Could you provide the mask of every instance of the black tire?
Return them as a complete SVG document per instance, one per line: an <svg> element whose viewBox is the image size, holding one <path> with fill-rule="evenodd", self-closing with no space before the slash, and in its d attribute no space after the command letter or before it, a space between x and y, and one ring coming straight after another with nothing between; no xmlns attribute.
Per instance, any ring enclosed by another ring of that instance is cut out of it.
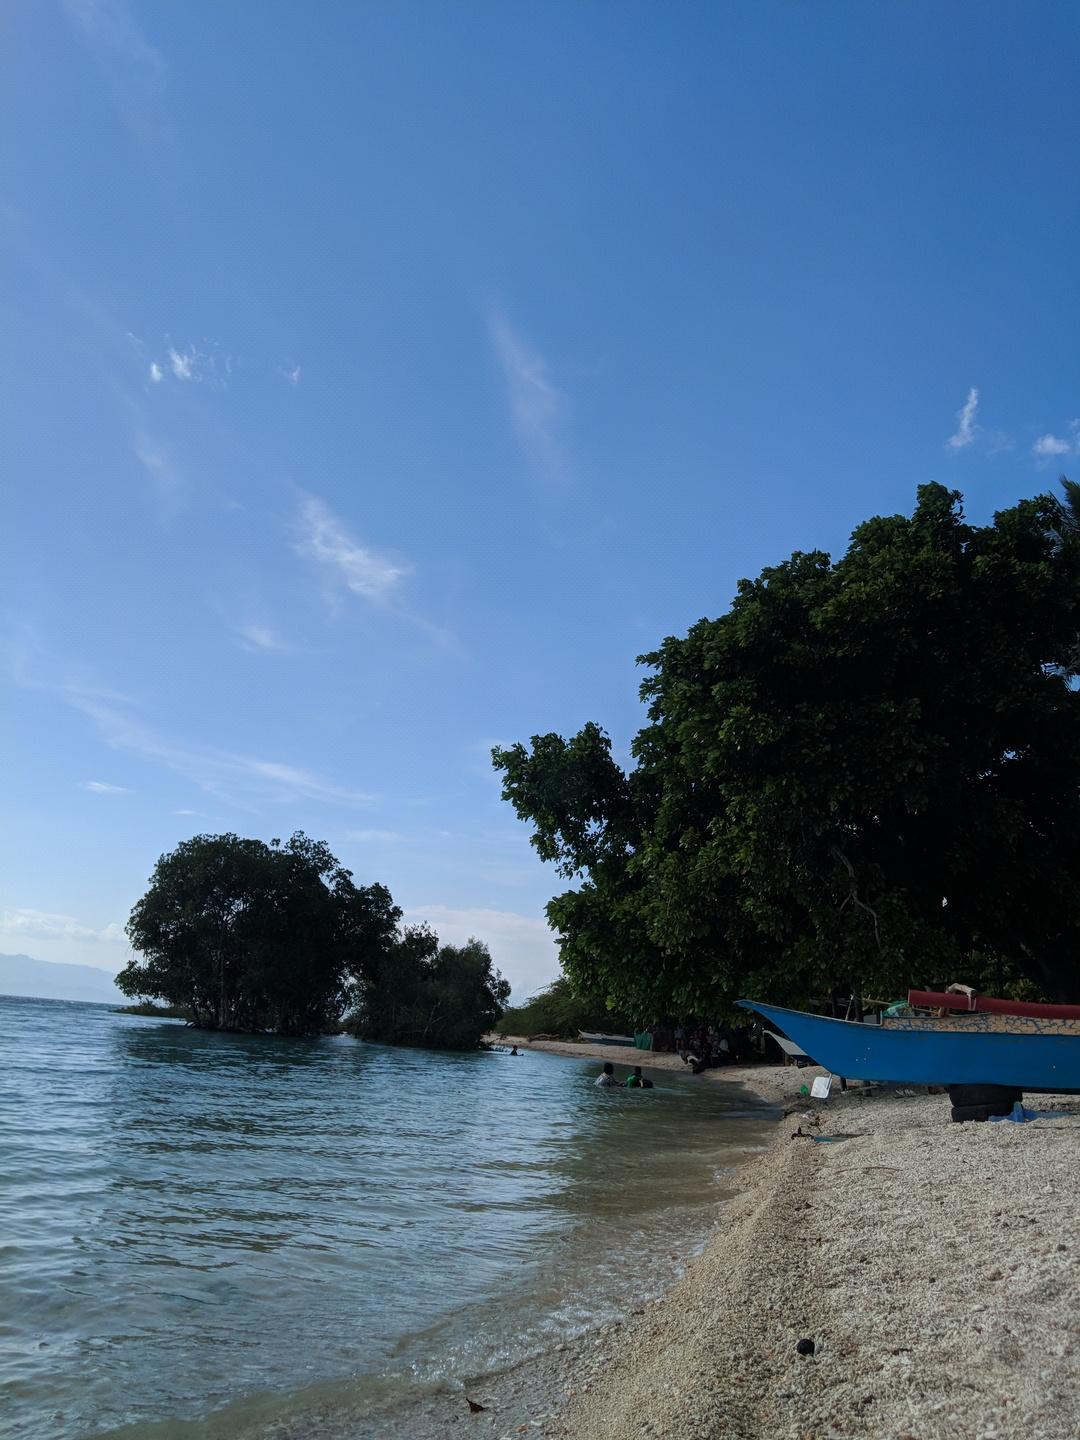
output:
<svg viewBox="0 0 1080 1440"><path fill-rule="evenodd" d="M1022 1091L1013 1087L986 1084L976 1085L949 1085L948 1092L952 1105L959 1107L981 1106L994 1107L1001 1105L1003 1109L992 1108L991 1113L1008 1113L1016 1101L1022 1099Z"/></svg>
<svg viewBox="0 0 1080 1440"><path fill-rule="evenodd" d="M975 1121L983 1122L988 1120L991 1111L984 1105L969 1105L959 1106L953 1105L951 1109L951 1118L953 1122L960 1123Z"/></svg>

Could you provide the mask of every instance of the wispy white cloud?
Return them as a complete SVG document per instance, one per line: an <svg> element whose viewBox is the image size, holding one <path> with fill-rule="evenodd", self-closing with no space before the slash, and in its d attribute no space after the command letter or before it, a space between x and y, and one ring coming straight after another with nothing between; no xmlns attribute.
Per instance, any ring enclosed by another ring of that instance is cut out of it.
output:
<svg viewBox="0 0 1080 1440"><path fill-rule="evenodd" d="M94 794L128 794L133 793L126 787L93 780L80 782L80 787Z"/></svg>
<svg viewBox="0 0 1080 1440"><path fill-rule="evenodd" d="M974 442L976 431L976 418L979 401L979 389L973 386L969 390L965 403L957 413L957 429L946 442L946 448L955 451L968 447Z"/></svg>
<svg viewBox="0 0 1080 1440"><path fill-rule="evenodd" d="M552 380L546 360L515 331L503 314L494 311L488 318L489 335L504 378L511 417L518 440L528 460L539 476L547 482L565 484L571 477L560 437L560 431L567 407L566 398Z"/></svg>
<svg viewBox="0 0 1080 1440"><path fill-rule="evenodd" d="M225 388L233 373L233 357L224 351L218 341L204 341L208 348L202 351L191 345L181 352L170 346L168 353L170 369L177 380Z"/></svg>
<svg viewBox="0 0 1080 1440"><path fill-rule="evenodd" d="M260 624L235 625L234 629L240 648L252 653L286 653L290 648L272 627Z"/></svg>
<svg viewBox="0 0 1080 1440"><path fill-rule="evenodd" d="M68 701L92 719L103 741L110 747L156 763L187 778L207 792L248 808L266 803L292 802L301 799L338 805L368 807L375 801L373 796L299 766L162 735L138 719L92 699L71 696Z"/></svg>
<svg viewBox="0 0 1080 1440"><path fill-rule="evenodd" d="M162 181L161 164L170 165L175 145L175 130L166 102L168 68L160 52L147 39L126 0L63 0L65 11L86 46L109 91L114 109L142 150L148 164Z"/></svg>
<svg viewBox="0 0 1080 1440"><path fill-rule="evenodd" d="M377 802L373 795L291 763L168 736L145 722L136 712L132 702L45 655L25 631L5 643L10 681L18 687L47 694L90 719L104 745L182 775L201 789L243 809L254 810L261 805L307 800L341 806L366 808Z"/></svg>
<svg viewBox="0 0 1080 1440"><path fill-rule="evenodd" d="M336 603L342 591L347 591L375 605L386 606L396 597L402 582L411 572L412 566L392 560L361 544L351 536L341 521L325 503L316 497L308 495L302 501L297 527L296 551L316 566L321 575L326 593L332 603Z"/></svg>
<svg viewBox="0 0 1080 1440"><path fill-rule="evenodd" d="M44 939L60 939L127 944L122 925L114 922L100 929L89 926L72 916L47 912L28 908L18 908L0 912L0 932L8 935Z"/></svg>
<svg viewBox="0 0 1080 1440"><path fill-rule="evenodd" d="M302 377L302 367L298 364L290 367L286 366L279 366L277 372L288 384L294 388L300 385Z"/></svg>
<svg viewBox="0 0 1080 1440"><path fill-rule="evenodd" d="M171 371L177 380L188 381L195 378L197 355L193 348L183 354L170 347L168 355Z"/></svg>
<svg viewBox="0 0 1080 1440"><path fill-rule="evenodd" d="M147 374L152 385L159 385L166 380L207 386L221 390L225 389L233 375L234 359L218 341L204 338L200 347L190 342L180 349L166 338L163 357L151 359Z"/></svg>
<svg viewBox="0 0 1080 1440"><path fill-rule="evenodd" d="M152 480L157 499L164 513L171 514L178 508L183 492L183 480L164 447L150 435L144 433L137 436L133 447L135 456Z"/></svg>
<svg viewBox="0 0 1080 1440"><path fill-rule="evenodd" d="M409 837L397 831L382 829L359 829L349 831L345 834L348 840L361 844L395 845L409 843Z"/></svg>

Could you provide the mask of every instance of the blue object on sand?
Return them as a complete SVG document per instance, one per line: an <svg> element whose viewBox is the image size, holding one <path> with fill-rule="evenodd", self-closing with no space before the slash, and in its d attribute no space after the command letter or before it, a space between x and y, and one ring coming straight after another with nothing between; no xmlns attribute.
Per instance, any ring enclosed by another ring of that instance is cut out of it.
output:
<svg viewBox="0 0 1080 1440"><path fill-rule="evenodd" d="M739 1006L763 1015L834 1074L844 1077L902 1084L1008 1086L1025 1092L1080 1093L1080 1022L1048 1022L1044 1032L1018 1017L995 1016L995 1030L950 1028L947 1023L904 1021L902 1029L835 1019L741 999Z"/></svg>
<svg viewBox="0 0 1080 1440"><path fill-rule="evenodd" d="M1039 1112L1027 1109L1023 1105L1021 1101L1016 1101L1009 1113L1002 1115L988 1115L988 1120L997 1122L1004 1121L1010 1121L1018 1123L1024 1123L1039 1118Z"/></svg>

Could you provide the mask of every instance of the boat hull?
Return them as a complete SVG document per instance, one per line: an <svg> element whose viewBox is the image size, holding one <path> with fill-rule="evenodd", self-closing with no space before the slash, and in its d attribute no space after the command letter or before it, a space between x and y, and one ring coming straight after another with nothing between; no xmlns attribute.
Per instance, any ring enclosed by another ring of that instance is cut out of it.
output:
<svg viewBox="0 0 1080 1440"><path fill-rule="evenodd" d="M848 1078L894 1083L940 1085L981 1084L1006 1086L1033 1093L1080 1093L1080 1035L1067 1034L920 1028L894 1028L833 1019L750 1001L739 1001L740 1006L761 1014L832 1073Z"/></svg>

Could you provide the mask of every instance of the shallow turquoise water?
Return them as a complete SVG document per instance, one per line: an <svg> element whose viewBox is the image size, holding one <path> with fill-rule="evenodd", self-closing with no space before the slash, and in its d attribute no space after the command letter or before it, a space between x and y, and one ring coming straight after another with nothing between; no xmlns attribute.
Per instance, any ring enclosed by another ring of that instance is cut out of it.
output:
<svg viewBox="0 0 1080 1440"><path fill-rule="evenodd" d="M363 1045L346 1038L305 1041L216 1035L85 1005L0 998L0 1429L13 1440L62 1440L135 1427L131 1435L235 1435L304 1434L352 1433L364 1407L458 1375L508 1364L661 1289L708 1222L735 1160L761 1140L762 1115L737 1088L660 1075L652 1092L601 1091L592 1086L597 1064L545 1055L427 1053Z"/></svg>

